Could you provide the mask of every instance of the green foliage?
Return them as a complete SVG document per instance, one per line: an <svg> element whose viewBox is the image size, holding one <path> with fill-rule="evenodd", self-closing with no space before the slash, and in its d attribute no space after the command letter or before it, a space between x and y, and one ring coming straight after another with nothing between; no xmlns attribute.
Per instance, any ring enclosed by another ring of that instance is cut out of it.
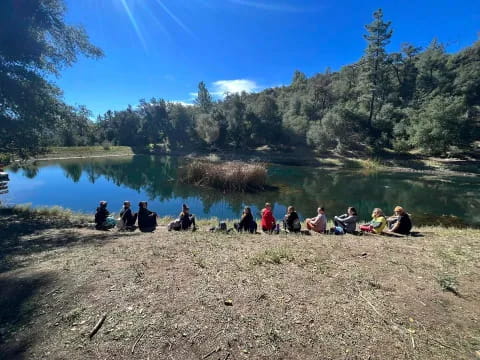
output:
<svg viewBox="0 0 480 360"><path fill-rule="evenodd" d="M220 132L220 126L218 122L212 115L205 113L199 113L195 118L195 128L197 133L200 138L208 144L212 144L219 138Z"/></svg>
<svg viewBox="0 0 480 360"><path fill-rule="evenodd" d="M101 56L100 50L92 46L83 30L63 24L63 0L40 0L21 7L21 11L12 12L15 0L5 0L0 6L0 35L0 153L17 153L21 157L40 152L48 146L81 146L107 143L164 152L173 149L193 149L199 147L212 149L242 150L268 147L275 150L307 145L317 151L364 151L380 153L386 149L403 152L415 149L427 154L446 155L469 150L480 137L480 40L456 54L447 54L443 45L435 40L424 50L409 44L403 44L398 52L388 53L386 49L393 34L390 21L384 21L382 9L375 11L372 22L366 26L366 48L359 62L342 67L337 73L327 70L309 78L298 70L294 72L291 85L268 89L258 93L226 94L222 100L215 101L203 81L199 83L197 96L193 105L166 102L162 99L141 100L138 106L119 111L108 111L93 122L89 111L84 106L72 107L61 102L59 89L43 78L46 73L57 74L62 67L71 65L79 54L95 57Z"/></svg>
<svg viewBox="0 0 480 360"><path fill-rule="evenodd" d="M411 119L412 123L410 130L411 133L410 140L411 145L424 149L427 153L435 155L446 153L450 146L454 146L463 147L471 142L471 135L466 116L466 110L463 98L459 97L446 97L438 96L426 101L423 107L412 115Z"/></svg>
<svg viewBox="0 0 480 360"><path fill-rule="evenodd" d="M195 102L203 112L207 113L211 110L213 105L213 101L211 96L204 82L203 81L199 83L198 88L198 92L197 97L195 100Z"/></svg>
<svg viewBox="0 0 480 360"><path fill-rule="evenodd" d="M2 126L0 130L0 151L18 154L21 158L40 151L51 141L51 129L55 127L59 118L63 118L67 112L60 98L60 90L46 79L47 74L58 75L61 69L74 63L79 53L89 57L98 57L102 55L101 50L91 45L86 34L82 28L68 25L64 22L65 7L62 0L44 0L21 2L14 0L5 0L0 3L0 85L0 122ZM66 142L75 142L72 138Z"/></svg>

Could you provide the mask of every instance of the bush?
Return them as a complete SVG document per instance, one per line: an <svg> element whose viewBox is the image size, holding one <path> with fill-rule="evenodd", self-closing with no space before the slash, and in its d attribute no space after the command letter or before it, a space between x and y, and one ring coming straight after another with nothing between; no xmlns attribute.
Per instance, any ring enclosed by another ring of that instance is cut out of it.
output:
<svg viewBox="0 0 480 360"><path fill-rule="evenodd" d="M102 144L103 149L108 151L109 150L110 150L112 145L111 143L107 141L103 141Z"/></svg>
<svg viewBox="0 0 480 360"><path fill-rule="evenodd" d="M4 166L8 165L11 161L12 159L10 155L8 154L0 153L0 166Z"/></svg>
<svg viewBox="0 0 480 360"><path fill-rule="evenodd" d="M266 187L267 171L265 164L252 164L237 162L230 162L218 163L203 161L192 162L182 169L181 178L182 182L201 185L209 186L227 191L253 191L262 190Z"/></svg>

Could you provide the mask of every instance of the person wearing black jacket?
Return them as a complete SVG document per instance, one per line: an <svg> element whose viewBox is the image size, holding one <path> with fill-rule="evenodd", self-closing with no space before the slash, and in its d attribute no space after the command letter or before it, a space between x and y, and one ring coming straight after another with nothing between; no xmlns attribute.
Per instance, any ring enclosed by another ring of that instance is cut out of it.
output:
<svg viewBox="0 0 480 360"><path fill-rule="evenodd" d="M138 214L132 212L131 207L130 201L124 201L122 210L120 212L120 220L123 225L122 229L129 230L134 230L135 228L135 222L136 224Z"/></svg>
<svg viewBox="0 0 480 360"><path fill-rule="evenodd" d="M107 209L107 202L105 201L100 201L99 206L96 210L95 217L95 228L98 230L107 230L108 228L105 223L107 218L110 214L108 210Z"/></svg>
<svg viewBox="0 0 480 360"><path fill-rule="evenodd" d="M182 207L182 211L179 215L179 219L181 227L179 228L182 230L187 230L191 228L192 228L192 232L196 230L195 217L192 213L191 215L189 211L190 210L187 204L183 204Z"/></svg>
<svg viewBox="0 0 480 360"><path fill-rule="evenodd" d="M234 228L239 232L247 231L251 233L255 233L257 230L257 224L254 220L250 207L245 207L240 221L239 223L234 223Z"/></svg>
<svg viewBox="0 0 480 360"><path fill-rule="evenodd" d="M157 213L150 211L147 207L148 203L146 201L142 201L139 203L138 220L138 224L140 231L145 232L152 232L156 229L157 223Z"/></svg>
<svg viewBox="0 0 480 360"><path fill-rule="evenodd" d="M284 218L283 222L284 226L284 229L290 232L300 232L301 230L301 224L299 218L299 217L293 206L289 206L287 209L287 213Z"/></svg>

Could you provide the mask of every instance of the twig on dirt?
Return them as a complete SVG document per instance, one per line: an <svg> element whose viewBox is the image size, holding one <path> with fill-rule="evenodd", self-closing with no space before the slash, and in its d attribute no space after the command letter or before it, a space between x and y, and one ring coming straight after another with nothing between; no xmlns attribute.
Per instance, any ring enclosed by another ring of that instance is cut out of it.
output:
<svg viewBox="0 0 480 360"><path fill-rule="evenodd" d="M138 343L144 335L146 332L149 326L150 325L147 325L144 330L141 334L136 340L132 347L131 352L131 354L134 354L135 348Z"/></svg>
<svg viewBox="0 0 480 360"><path fill-rule="evenodd" d="M227 353L223 360L227 360L230 356L230 353Z"/></svg>
<svg viewBox="0 0 480 360"><path fill-rule="evenodd" d="M202 359L206 359L207 358L213 354L221 350L221 347L217 347L217 348L213 350L209 353L202 357Z"/></svg>
<svg viewBox="0 0 480 360"><path fill-rule="evenodd" d="M388 321L382 316L371 302L366 298L362 295L361 291L360 290L359 295L374 311L384 322L388 324Z"/></svg>
<svg viewBox="0 0 480 360"><path fill-rule="evenodd" d="M412 344L412 348L415 349L415 344L414 339L412 334L410 334Z"/></svg>
<svg viewBox="0 0 480 360"><path fill-rule="evenodd" d="M448 348L457 352L459 351L459 350L453 347L443 343L440 341L432 337L428 337L432 340L442 346L446 348Z"/></svg>
<svg viewBox="0 0 480 360"><path fill-rule="evenodd" d="M427 339L431 340L442 346L446 348L448 348L457 352L459 352L459 350L440 341L434 338L429 335L425 326L424 325L424 324L417 320L417 323L421 325L424 331L426 336L427 336Z"/></svg>
<svg viewBox="0 0 480 360"><path fill-rule="evenodd" d="M413 269L408 265L404 263L401 264L404 265L407 269L409 272L414 273Z"/></svg>
<svg viewBox="0 0 480 360"><path fill-rule="evenodd" d="M62 287L58 287L49 292L44 295L47 296L48 296L60 290L61 288Z"/></svg>
<svg viewBox="0 0 480 360"><path fill-rule="evenodd" d="M89 336L90 339L96 334L103 324L106 318L107 314L105 313L97 323L90 333Z"/></svg>

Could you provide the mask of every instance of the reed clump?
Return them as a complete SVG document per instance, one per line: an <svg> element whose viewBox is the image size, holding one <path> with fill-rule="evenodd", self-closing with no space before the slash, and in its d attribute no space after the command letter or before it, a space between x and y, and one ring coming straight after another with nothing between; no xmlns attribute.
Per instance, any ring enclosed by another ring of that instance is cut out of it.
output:
<svg viewBox="0 0 480 360"><path fill-rule="evenodd" d="M226 191L234 191L247 192L260 191L266 189L267 177L267 169L265 164L259 163L252 164L241 162L223 162L195 161L186 165L182 170L180 178L182 182L203 186L207 186Z"/></svg>

